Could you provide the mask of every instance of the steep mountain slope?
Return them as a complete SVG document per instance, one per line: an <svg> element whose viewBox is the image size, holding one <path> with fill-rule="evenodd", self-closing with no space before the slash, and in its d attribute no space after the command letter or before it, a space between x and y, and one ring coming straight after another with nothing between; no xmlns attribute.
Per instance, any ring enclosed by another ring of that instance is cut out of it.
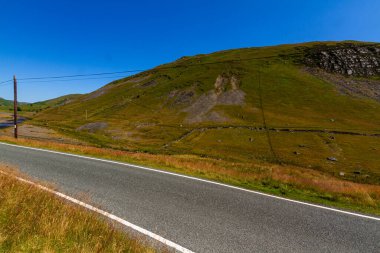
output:
<svg viewBox="0 0 380 253"><path fill-rule="evenodd" d="M127 78L115 81L94 92L82 96L67 104L44 111L33 120L35 124L46 125L66 133L103 146L150 152L188 154L206 156L233 162L257 162L290 164L324 171L356 181L380 183L380 100L380 44L355 42L329 42L240 49L182 58L176 61Z"/></svg>

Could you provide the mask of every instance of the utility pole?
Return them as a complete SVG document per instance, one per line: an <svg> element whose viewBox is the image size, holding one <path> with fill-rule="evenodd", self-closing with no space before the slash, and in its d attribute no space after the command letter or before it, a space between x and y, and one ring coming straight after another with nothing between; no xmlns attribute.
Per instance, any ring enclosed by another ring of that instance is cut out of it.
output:
<svg viewBox="0 0 380 253"><path fill-rule="evenodd" d="M17 80L15 74L13 78L14 82L14 138L18 139L18 135L17 120L18 122L17 113Z"/></svg>

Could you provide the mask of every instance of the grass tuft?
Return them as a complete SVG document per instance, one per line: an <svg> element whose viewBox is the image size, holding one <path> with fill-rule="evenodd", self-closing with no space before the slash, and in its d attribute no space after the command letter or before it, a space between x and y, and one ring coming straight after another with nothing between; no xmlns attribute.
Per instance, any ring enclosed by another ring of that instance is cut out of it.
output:
<svg viewBox="0 0 380 253"><path fill-rule="evenodd" d="M34 186L19 181L13 176L5 175L0 173L0 252L111 252L155 252L157 251L146 246L140 239L128 235L120 230L116 229L112 224L100 218L95 214L76 206L66 202L59 198ZM0 164L0 171L10 171L9 167Z"/></svg>

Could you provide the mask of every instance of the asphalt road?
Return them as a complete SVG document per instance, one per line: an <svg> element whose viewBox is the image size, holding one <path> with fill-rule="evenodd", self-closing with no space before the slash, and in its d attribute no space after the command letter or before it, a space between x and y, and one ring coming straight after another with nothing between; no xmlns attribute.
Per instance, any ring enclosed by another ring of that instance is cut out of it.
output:
<svg viewBox="0 0 380 253"><path fill-rule="evenodd" d="M5 128L13 127L14 125L13 119L8 119L10 120L1 120L0 123L0 129ZM22 117L17 120L18 124L20 124L25 121L25 118Z"/></svg>
<svg viewBox="0 0 380 253"><path fill-rule="evenodd" d="M153 232L182 246L196 252L343 252L380 252L380 221L300 204L214 184L162 173L80 158L8 146L0 144L0 162L16 165L24 172L34 178L55 183L60 191L72 195L85 192L90 195L92 201L108 211L128 221Z"/></svg>

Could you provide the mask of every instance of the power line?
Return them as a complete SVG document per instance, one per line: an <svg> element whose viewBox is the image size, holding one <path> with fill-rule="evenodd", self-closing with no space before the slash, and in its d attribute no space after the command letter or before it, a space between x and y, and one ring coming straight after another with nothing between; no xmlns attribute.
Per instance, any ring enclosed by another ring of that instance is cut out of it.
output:
<svg viewBox="0 0 380 253"><path fill-rule="evenodd" d="M108 79L109 78L125 78L125 76L110 76L108 77L100 77L86 78L70 79L66 79L60 80L62 79L54 80L40 80L24 81L19 82L20 84L39 83L43 83L60 82L73 81L90 80Z"/></svg>
<svg viewBox="0 0 380 253"><path fill-rule="evenodd" d="M265 112L263 104L263 97L261 83L261 68L259 68L258 77L259 100L262 116L263 123L264 127L266 133L269 146L271 152L274 158L278 164L281 164L281 162L274 149L270 134L266 119Z"/></svg>
<svg viewBox="0 0 380 253"><path fill-rule="evenodd" d="M0 83L1 84L5 84L12 81L12 79L9 80L1 82Z"/></svg>
<svg viewBox="0 0 380 253"><path fill-rule="evenodd" d="M197 66L201 66L218 64L238 62L248 61L253 60L268 59L287 56L291 56L302 55L302 53L295 53L291 54L281 55L279 54L270 56L258 57L253 57L241 59L236 59L220 61L208 62L202 63L188 64L186 65L182 64L171 66L159 66L151 69L129 70L113 72L104 72L98 73L82 74L70 75L54 76L32 77L19 78L18 81L33 80L58 79L68 78L75 77L81 77L94 76L107 75L127 73L135 73L149 71L156 71L169 69L182 68L192 67ZM13 80L8 80L6 81L0 82L0 85L9 82ZM195 58L190 58L191 60Z"/></svg>
<svg viewBox="0 0 380 253"><path fill-rule="evenodd" d="M119 74L126 73L132 73L141 72L145 70L125 70L127 71L109 72L96 73L88 74L83 74L71 75L57 76L39 77L32 77L22 78L18 79L21 81L28 80L35 80L54 79L58 79L76 77L94 76L105 75Z"/></svg>

